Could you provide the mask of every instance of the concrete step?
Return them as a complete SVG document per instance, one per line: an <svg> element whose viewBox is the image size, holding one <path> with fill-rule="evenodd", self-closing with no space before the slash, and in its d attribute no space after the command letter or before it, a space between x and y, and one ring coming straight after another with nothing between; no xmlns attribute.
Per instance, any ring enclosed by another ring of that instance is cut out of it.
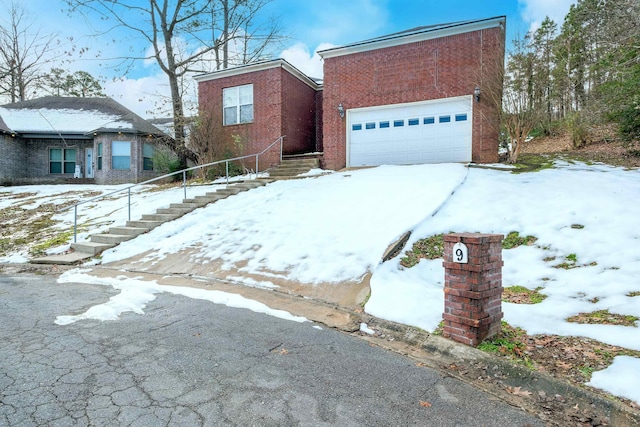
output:
<svg viewBox="0 0 640 427"><path fill-rule="evenodd" d="M235 187L226 187L228 188L217 190L216 192L212 193L206 193L207 195L212 194L219 194L234 195L246 190L241 188Z"/></svg>
<svg viewBox="0 0 640 427"><path fill-rule="evenodd" d="M77 251L64 254L54 255L50 255L45 257L35 258L30 260L30 263L35 264L64 265L74 265L80 262L90 258L94 255Z"/></svg>
<svg viewBox="0 0 640 427"><path fill-rule="evenodd" d="M306 168L298 168L296 169L287 170L275 169L269 172L271 178L272 177L284 177L282 176L292 177L309 172L312 169Z"/></svg>
<svg viewBox="0 0 640 427"><path fill-rule="evenodd" d="M228 195L210 196L203 195L201 196L197 196L193 199L189 199L194 201L195 203L199 204L200 207L205 206L208 204L213 203L219 200L226 198Z"/></svg>
<svg viewBox="0 0 640 427"><path fill-rule="evenodd" d="M284 165L292 164L307 165L319 165L319 159L315 158L309 159L288 159L286 158L282 160L281 164Z"/></svg>
<svg viewBox="0 0 640 427"><path fill-rule="evenodd" d="M278 169L285 169L306 168L310 168L308 169L320 167L318 166L320 165L316 162L314 163L310 163L306 164L302 163L283 163L277 166Z"/></svg>
<svg viewBox="0 0 640 427"><path fill-rule="evenodd" d="M249 190L260 187L266 185L266 182L260 181L248 181L246 182L245 182L234 184L234 188L241 188L245 190Z"/></svg>
<svg viewBox="0 0 640 427"><path fill-rule="evenodd" d="M136 220L138 221L127 221L126 224L127 227L138 228L142 228L148 231L164 223L163 221L140 220Z"/></svg>
<svg viewBox="0 0 640 427"><path fill-rule="evenodd" d="M128 235L106 234L98 234L96 235L91 235L90 242L116 245L122 242L130 240L136 236Z"/></svg>
<svg viewBox="0 0 640 427"><path fill-rule="evenodd" d="M196 203L188 203L182 202L184 203L172 203L168 206L171 208L179 208L177 209L186 208L192 208L194 209L199 207L200 206Z"/></svg>
<svg viewBox="0 0 640 427"><path fill-rule="evenodd" d="M87 253L94 256L106 250L115 246L115 244L111 244L92 242L79 242L77 243L72 243L71 248L78 252Z"/></svg>
<svg viewBox="0 0 640 427"><path fill-rule="evenodd" d="M180 217L180 215L170 214L145 214L141 216L141 219L147 221L155 221L164 222L171 221Z"/></svg>
<svg viewBox="0 0 640 427"><path fill-rule="evenodd" d="M202 207L211 202L216 201L212 199L210 202L207 198L202 198L202 196L195 196L200 198L196 199L196 198L185 199L184 198L183 203L196 205L196 207Z"/></svg>
<svg viewBox="0 0 640 427"><path fill-rule="evenodd" d="M156 210L156 214L180 215L181 216L194 210L194 208L190 208L186 207L188 208L160 208Z"/></svg>
<svg viewBox="0 0 640 427"><path fill-rule="evenodd" d="M145 228L133 227L112 227L110 228L109 229L109 234L122 235L126 235L137 236L144 233L148 231L149 230Z"/></svg>

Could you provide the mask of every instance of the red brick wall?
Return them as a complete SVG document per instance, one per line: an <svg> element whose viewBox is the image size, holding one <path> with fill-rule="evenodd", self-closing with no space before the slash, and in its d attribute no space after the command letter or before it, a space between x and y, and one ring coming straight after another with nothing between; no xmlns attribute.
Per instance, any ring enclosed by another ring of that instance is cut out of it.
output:
<svg viewBox="0 0 640 427"><path fill-rule="evenodd" d="M284 147L285 154L298 154L311 152L315 150L316 128L316 123L315 118L316 112L315 97L316 90L312 88L285 70L280 68L282 83L282 123L283 135L286 135Z"/></svg>
<svg viewBox="0 0 640 427"><path fill-rule="evenodd" d="M323 90L318 90L315 95L316 114L315 115L316 131L315 152L323 152L323 119L322 121L323 113Z"/></svg>
<svg viewBox="0 0 640 427"><path fill-rule="evenodd" d="M323 142L325 167L338 170L346 165L346 118L340 119L337 109L340 102L347 109L421 101L472 94L476 86L487 88L490 81L492 87L500 86L495 83L501 74L494 64L504 56L504 34L502 29L492 28L404 45L324 59ZM473 119L472 160L479 163L496 162L498 158L498 129L496 104L489 102L488 97L474 104ZM490 62L492 67L484 66Z"/></svg>
<svg viewBox="0 0 640 427"><path fill-rule="evenodd" d="M282 135L286 135L283 151L286 155L311 151L315 148L315 90L279 66L269 69L217 79L200 82L198 86L199 92L199 104L201 111L205 111L222 124L222 94L224 88L249 84L253 84L254 106L254 123L221 126L222 137L231 142L234 135L239 135L243 142L243 154L254 154L261 151ZM278 162L279 150L273 149L265 159L261 158L260 170Z"/></svg>
<svg viewBox="0 0 640 427"><path fill-rule="evenodd" d="M503 315L501 306L502 286L502 245L503 235L472 233L455 233L444 236L444 259L445 279L444 290L445 298L443 318L443 336L468 345L477 346L482 340L500 332ZM463 264L454 261L453 248L456 243L463 243L468 248L468 262Z"/></svg>

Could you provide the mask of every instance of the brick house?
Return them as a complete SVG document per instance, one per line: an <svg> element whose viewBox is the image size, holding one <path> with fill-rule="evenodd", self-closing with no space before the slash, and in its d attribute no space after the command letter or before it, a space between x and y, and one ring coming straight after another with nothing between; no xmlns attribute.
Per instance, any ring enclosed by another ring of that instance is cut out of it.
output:
<svg viewBox="0 0 640 427"><path fill-rule="evenodd" d="M256 154L282 135L286 136L283 143L283 154L298 154L316 151L319 135L317 125L317 112L321 97L321 87L316 81L302 73L285 60L278 59L250 64L195 77L198 82L200 111L210 113L205 117L222 123L220 138L228 145L234 140L241 141L244 154ZM266 159L260 159L262 168L271 166L279 161L279 148L268 153Z"/></svg>
<svg viewBox="0 0 640 427"><path fill-rule="evenodd" d="M505 44L505 16L423 27L318 52L324 62L324 77L322 86L283 60L267 61L197 76L200 112L222 121L221 132L224 138L240 138L246 141L244 154L255 153L280 136L285 135L284 154L323 152L322 165L330 169L373 165L454 162L492 163L498 161L499 103L502 87L502 72Z"/></svg>
<svg viewBox="0 0 640 427"><path fill-rule="evenodd" d="M117 102L109 98L49 97L4 105L0 107L0 185L73 182L94 182L98 184L108 184L140 182L159 175L153 169L152 158L157 142L168 137L161 131ZM89 179L81 181L77 178Z"/></svg>

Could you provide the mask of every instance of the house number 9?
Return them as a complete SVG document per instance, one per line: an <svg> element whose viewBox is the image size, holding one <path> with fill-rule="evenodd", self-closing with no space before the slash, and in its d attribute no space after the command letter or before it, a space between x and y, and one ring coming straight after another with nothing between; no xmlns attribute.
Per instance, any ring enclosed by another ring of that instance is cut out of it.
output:
<svg viewBox="0 0 640 427"><path fill-rule="evenodd" d="M464 263L464 264L468 263L468 248L463 243L457 242L453 247L453 262L460 263Z"/></svg>

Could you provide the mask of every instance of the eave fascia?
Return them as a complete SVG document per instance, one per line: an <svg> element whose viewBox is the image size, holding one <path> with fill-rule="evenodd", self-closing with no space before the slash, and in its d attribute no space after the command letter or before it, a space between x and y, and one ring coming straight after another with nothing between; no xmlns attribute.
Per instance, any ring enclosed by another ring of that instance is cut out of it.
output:
<svg viewBox="0 0 640 427"><path fill-rule="evenodd" d="M282 58L277 60L273 60L254 63L212 72L195 76L194 78L198 83L251 73L277 68L282 68L306 84L314 90L318 90L318 84L309 77Z"/></svg>
<svg viewBox="0 0 640 427"><path fill-rule="evenodd" d="M398 46L450 36L476 31L498 27L505 28L506 20L505 16L498 17L475 21L456 24L440 28L432 29L427 29L407 34L399 34L391 35L373 40L359 42L340 47L332 48L317 52L320 57L324 59L364 52Z"/></svg>

